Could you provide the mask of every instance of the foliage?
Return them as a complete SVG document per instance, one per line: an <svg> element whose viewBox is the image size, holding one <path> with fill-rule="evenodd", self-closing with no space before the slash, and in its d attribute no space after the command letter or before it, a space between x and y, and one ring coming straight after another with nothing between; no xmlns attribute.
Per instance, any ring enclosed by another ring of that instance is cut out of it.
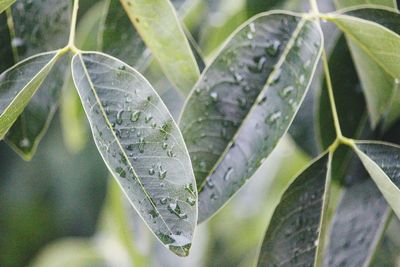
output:
<svg viewBox="0 0 400 267"><path fill-rule="evenodd" d="M212 218L258 171L273 167L268 165L277 147L292 135L297 144L315 157L292 181L268 215L270 220L258 257L258 266L368 266L379 257L381 241L392 213L400 219L400 150L398 138L392 138L400 122L400 17L396 2L379 0L367 5L362 1L334 1L338 10L324 11L331 1L322 1L319 7L316 1L242 1L242 7L233 7L226 19L227 23L207 38L201 37L201 31L207 28L196 13L212 17L223 1L121 0L81 1L85 15L78 14L80 0L60 1L0 0L0 72L0 137L25 160L31 160L60 103L64 137L70 150L76 153L85 147L89 129L103 161L127 200L161 243L178 256L188 256L198 224ZM117 188L111 184L100 234L115 226L121 231L116 234L133 264L144 265L146 261L130 238L122 201ZM95 247L97 243L78 239L50 246L36 261L36 266L51 264L60 249L75 255L76 264L99 264L103 261ZM311 141L305 139L311 128L317 133ZM354 257L353 246L364 249ZM393 242L381 243L395 251ZM271 10L275 7L287 8L295 11ZM335 25L335 31L325 25L325 21ZM205 59L202 51L213 51ZM386 257L387 261L396 261L396 257Z"/></svg>

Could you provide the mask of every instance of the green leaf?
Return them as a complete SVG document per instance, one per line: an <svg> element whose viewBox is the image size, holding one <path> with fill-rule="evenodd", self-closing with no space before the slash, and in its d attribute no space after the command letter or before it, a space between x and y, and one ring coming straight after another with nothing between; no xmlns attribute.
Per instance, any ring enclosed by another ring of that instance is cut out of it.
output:
<svg viewBox="0 0 400 267"><path fill-rule="evenodd" d="M16 1L17 0L0 0L0 13L2 13L4 11Z"/></svg>
<svg viewBox="0 0 400 267"><path fill-rule="evenodd" d="M219 54L203 73L187 101L180 122L180 126L189 150L199 190L200 222L214 214L252 175L263 161L271 152L289 127L308 88L321 53L322 37L318 23L302 18L291 13L283 13L279 11L261 14L252 19L234 33Z"/></svg>
<svg viewBox="0 0 400 267"><path fill-rule="evenodd" d="M1 73L12 66L14 62L13 56L13 52L11 44L11 38L9 29L7 23L7 18L6 14L0 14L0 39L1 43L0 50L0 73Z"/></svg>
<svg viewBox="0 0 400 267"><path fill-rule="evenodd" d="M394 102L394 106L389 104L394 96L395 82L400 76L400 67L398 55L400 51L400 18L399 14L392 9L383 9L362 8L360 9L352 9L331 15L328 19L334 22L346 33L359 76L363 86L365 93L372 126L375 127L382 117L392 110L399 110L398 104ZM392 111L390 122L385 124L390 123L400 116L400 112L394 115Z"/></svg>
<svg viewBox="0 0 400 267"><path fill-rule="evenodd" d="M127 15L123 12L123 8L120 2L115 0L106 0L104 11L105 16L104 21L104 26L100 32L99 41L99 46L101 50L121 60L138 69L141 69L148 64L151 55L138 33L133 26Z"/></svg>
<svg viewBox="0 0 400 267"><path fill-rule="evenodd" d="M288 188L283 195L280 202L275 210L264 238L258 260L258 266L320 266L322 259L321 254L323 246L324 221L328 198L330 178L330 173L331 155L325 153L308 166L296 179Z"/></svg>
<svg viewBox="0 0 400 267"><path fill-rule="evenodd" d="M197 220L196 190L194 177L190 160L184 141L178 128L165 106L151 86L139 73L121 61L101 53L89 52L75 55L72 61L72 74L92 130L96 144L107 166L118 182L126 196L161 242L177 255L184 256L188 254Z"/></svg>
<svg viewBox="0 0 400 267"><path fill-rule="evenodd" d="M151 50L153 54L160 64L167 77L174 83L181 93L187 95L199 77L199 71L193 54L190 48L188 41L185 36L172 4L167 0L156 0L150 2L146 0L120 0L131 21L143 39L146 44Z"/></svg>
<svg viewBox="0 0 400 267"><path fill-rule="evenodd" d="M27 57L39 53L54 50L64 46L68 42L68 38L70 19L70 13L71 1L46 0L40 1L21 0L12 6L12 17L8 18L13 20L11 32L12 39L11 43L14 50L14 63ZM34 154L40 141L46 132L49 125L57 108L65 73L66 65L66 60L58 63L38 90L24 111L10 130L5 138L7 143L25 160L30 160ZM64 25L62 28L58 25Z"/></svg>
<svg viewBox="0 0 400 267"><path fill-rule="evenodd" d="M374 183L369 179L355 184L345 189L339 204L333 220L329 237L329 241L327 249L325 253L325 267L344 266L354 267L363 266L370 266L369 264L375 251L379 241L384 233L385 227L390 217L391 210ZM353 175L360 176L358 172Z"/></svg>
<svg viewBox="0 0 400 267"><path fill-rule="evenodd" d="M390 206L391 206L398 218L400 218L400 188L399 190L400 182L400 165L397 163L400 158L400 147L388 143L368 141L360 141L355 143L354 149L361 160L364 166L376 184Z"/></svg>
<svg viewBox="0 0 400 267"><path fill-rule="evenodd" d="M43 82L52 68L54 64L61 55L60 51L53 51L51 52L43 53L26 59L0 75L0 140L2 139L24 109L33 95Z"/></svg>
<svg viewBox="0 0 400 267"><path fill-rule="evenodd" d="M366 4L373 5L377 5L391 7L396 7L396 0L335 0L335 5L339 8L343 8L357 6Z"/></svg>

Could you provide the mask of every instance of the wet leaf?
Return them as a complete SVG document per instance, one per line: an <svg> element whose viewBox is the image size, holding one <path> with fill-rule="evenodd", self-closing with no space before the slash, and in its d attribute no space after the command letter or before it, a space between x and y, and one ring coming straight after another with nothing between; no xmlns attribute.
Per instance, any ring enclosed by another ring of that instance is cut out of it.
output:
<svg viewBox="0 0 400 267"><path fill-rule="evenodd" d="M398 164L400 157L400 147L389 143L366 141L360 141L355 143L354 149L361 160L364 166L392 209L393 209L398 218L400 218L400 188L399 190L400 182L400 165Z"/></svg>
<svg viewBox="0 0 400 267"><path fill-rule="evenodd" d="M69 30L71 1L46 0L42 1L19 0L12 8L13 32L14 36L11 41L14 51L14 63L38 53L45 52L61 48L68 42L68 36ZM26 160L30 160L37 148L50 123L57 108L65 73L66 65L66 60L56 66L35 94L29 104L8 133L6 137L6 141L20 156Z"/></svg>
<svg viewBox="0 0 400 267"><path fill-rule="evenodd" d="M187 95L199 77L199 70L196 61L185 36L172 4L166 0L158 0L150 2L146 0L120 0L123 6L130 19L148 47L150 48L153 54L160 64L167 77L174 83L181 93Z"/></svg>
<svg viewBox="0 0 400 267"><path fill-rule="evenodd" d="M180 132L167 109L149 83L136 71L123 62L101 53L93 53L75 54L72 63L72 69L73 77L91 127L96 144L107 166L132 204L161 242L177 255L184 256L188 254L197 220L196 187L191 162Z"/></svg>
<svg viewBox="0 0 400 267"><path fill-rule="evenodd" d="M258 266L319 266L322 260L321 255L323 248L323 231L325 212L327 204L329 189L331 156L325 153L308 166L296 179L288 188L283 195L280 202L275 210L264 238L258 260Z"/></svg>
<svg viewBox="0 0 400 267"><path fill-rule="evenodd" d="M56 51L46 53L39 54L22 61L0 75L0 140L4 138L5 135L29 102L33 95L43 82L61 54ZM26 144L20 144L23 146Z"/></svg>
<svg viewBox="0 0 400 267"><path fill-rule="evenodd" d="M4 11L16 1L17 0L0 0L0 13L2 13Z"/></svg>
<svg viewBox="0 0 400 267"><path fill-rule="evenodd" d="M391 211L383 197L372 180L368 179L348 187L344 191L333 220L327 249L325 253L324 267L345 266L350 267L369 266L371 260L377 245L382 236L391 213ZM356 172L355 175L360 175Z"/></svg>
<svg viewBox="0 0 400 267"><path fill-rule="evenodd" d="M391 111L390 121L385 123L387 128L394 120L400 116L398 103L392 101L395 91L396 79L400 78L400 61L398 57L400 44L400 15L392 9L380 9L364 8L358 9L354 8L343 12L339 12L330 16L329 20L337 24L340 29L344 31L348 39L357 70L359 76L365 93L372 126L375 127L382 117Z"/></svg>
<svg viewBox="0 0 400 267"><path fill-rule="evenodd" d="M345 8L350 7L367 4L372 5L377 5L391 7L395 7L396 3L396 0L335 0L335 5L339 8Z"/></svg>
<svg viewBox="0 0 400 267"><path fill-rule="evenodd" d="M205 71L186 102L180 122L180 126L190 153L199 190L199 222L203 221L215 213L252 175L263 161L271 152L289 127L308 88L321 52L322 42L321 32L317 23L297 16L290 13L272 12L258 15L235 32L216 58Z"/></svg>

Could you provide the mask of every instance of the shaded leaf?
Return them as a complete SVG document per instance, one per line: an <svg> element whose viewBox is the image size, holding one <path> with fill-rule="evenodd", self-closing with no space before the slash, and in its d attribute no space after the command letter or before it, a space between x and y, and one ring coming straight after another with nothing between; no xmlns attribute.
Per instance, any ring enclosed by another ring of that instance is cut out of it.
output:
<svg viewBox="0 0 400 267"><path fill-rule="evenodd" d="M96 144L107 166L118 182L126 196L161 242L177 255L184 256L188 254L197 220L196 189L190 160L182 137L179 130L165 106L147 81L137 72L126 64L112 57L96 52L89 52L75 55L72 62L72 74L90 124Z"/></svg>
<svg viewBox="0 0 400 267"><path fill-rule="evenodd" d="M395 86L395 79L398 79L400 75L399 60L397 55L400 51L397 47L400 47L400 17L398 13L391 9L381 9L363 8L361 9L351 9L342 13L337 13L330 18L334 22L346 33L359 76L364 89L371 119L372 126L375 127L382 116L391 110L399 110L396 102L394 106L388 105L393 97ZM394 114L392 111L391 120L395 120L400 114Z"/></svg>
<svg viewBox="0 0 400 267"><path fill-rule="evenodd" d="M316 22L307 20L289 13L272 12L258 15L235 32L211 65L206 68L187 101L180 122L180 126L190 153L199 190L199 202L200 208L199 221L205 220L217 211L252 175L264 159L269 155L290 125L309 86L322 48L322 38L319 26Z"/></svg>
<svg viewBox="0 0 400 267"><path fill-rule="evenodd" d="M275 210L264 238L258 260L258 266L318 266L322 260L321 255L323 244L323 226L329 191L331 154L325 153L308 166L296 179L288 188L283 195L280 202Z"/></svg>
<svg viewBox="0 0 400 267"><path fill-rule="evenodd" d="M0 13L2 13L4 11L16 1L17 0L0 0Z"/></svg>
<svg viewBox="0 0 400 267"><path fill-rule="evenodd" d="M12 31L13 37L11 43L14 49L14 63L27 57L39 53L57 49L64 46L68 41L70 14L71 1L46 0L42 1L21 0L12 6L12 13L13 27ZM45 80L24 111L5 137L7 142L20 156L26 160L30 160L48 127L57 108L65 73L66 66L66 62L60 62L52 71L46 80Z"/></svg>
<svg viewBox="0 0 400 267"><path fill-rule="evenodd" d="M400 194L400 165L397 163L400 158L400 149L398 146L388 143L368 141L360 141L355 143L354 149L361 160L364 166L390 206L391 206L398 218L400 218L400 208L399 204Z"/></svg>
<svg viewBox="0 0 400 267"><path fill-rule="evenodd" d="M180 25L180 22L171 3L166 0L158 0L150 2L146 0L120 0L130 19L148 47L150 48L153 54L160 64L166 75L184 95L188 94L199 77L199 70L188 42Z"/></svg>
<svg viewBox="0 0 400 267"><path fill-rule="evenodd" d="M0 14L0 38L1 42L0 51L0 73L1 73L13 65L14 61L12 48L11 43L11 38L10 33L7 22L7 18L6 14Z"/></svg>
<svg viewBox="0 0 400 267"><path fill-rule="evenodd" d="M371 260L377 245L383 234L388 220L390 216L391 211L383 197L372 180L368 179L353 185L345 189L342 196L333 220L327 249L325 253L324 266L344 266L351 267L368 266ZM359 173L354 174L359 176Z"/></svg>
<svg viewBox="0 0 400 267"><path fill-rule="evenodd" d="M43 82L46 77L61 54L60 52L56 51L40 54L39 54L22 61L0 75L0 139L3 139L5 135L17 118L22 112L30 100L33 95Z"/></svg>

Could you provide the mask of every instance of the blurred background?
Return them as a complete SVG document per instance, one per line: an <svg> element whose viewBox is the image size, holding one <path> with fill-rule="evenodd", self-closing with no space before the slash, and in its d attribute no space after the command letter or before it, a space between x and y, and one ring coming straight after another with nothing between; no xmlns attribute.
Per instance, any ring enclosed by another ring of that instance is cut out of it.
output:
<svg viewBox="0 0 400 267"><path fill-rule="evenodd" d="M197 228L191 252L188 258L179 258L160 245L128 203L108 173L93 142L83 114L73 101L74 95L72 86L67 82L64 89L61 111L57 112L33 159L29 162L23 161L5 142L0 142L0 266L8 267L31 266L35 267L96 266L253 266L270 217L284 190L293 178L309 161L317 150L312 129L303 129L306 120L312 120L313 105L304 105L299 115L297 127L280 142L277 148L257 172L231 201L212 218ZM255 14L272 9L308 10L307 1L290 0L286 1L272 0L182 0L173 2L180 5L179 14L197 43L206 63L210 61L223 42L235 28ZM174 116L178 117L183 100L161 72L156 62L151 62L144 74L157 90ZM81 0L79 13L78 34L86 45L94 40L87 35L89 26L96 23L95 13L102 1ZM66 111L70 110L71 98L75 109L76 121L66 121ZM322 1L320 9L324 11L333 10L332 2ZM313 104L314 93L312 89L307 97ZM384 240L385 244L394 242L389 234ZM300 148L291 136L302 140ZM317 78L314 83L316 88L320 82Z"/></svg>

